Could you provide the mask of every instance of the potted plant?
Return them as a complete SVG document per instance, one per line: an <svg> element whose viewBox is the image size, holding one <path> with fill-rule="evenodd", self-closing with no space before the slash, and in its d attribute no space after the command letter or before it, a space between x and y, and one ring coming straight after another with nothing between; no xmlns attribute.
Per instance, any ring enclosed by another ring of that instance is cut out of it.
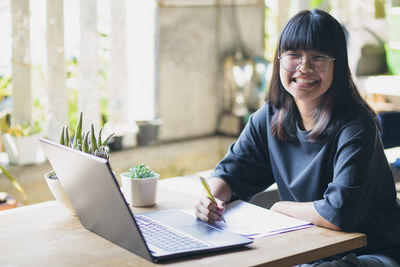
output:
<svg viewBox="0 0 400 267"><path fill-rule="evenodd" d="M117 123L108 121L104 126L104 132L114 132L115 134L108 144L110 151L118 151L127 148L133 147L137 145L137 134L139 129L135 122L131 123Z"/></svg>
<svg viewBox="0 0 400 267"><path fill-rule="evenodd" d="M137 135L137 144L141 146L144 146L153 144L157 141L159 128L163 121L161 118L157 118L159 119L149 120L140 120L136 121L137 126L139 127L139 131Z"/></svg>
<svg viewBox="0 0 400 267"><path fill-rule="evenodd" d="M0 192L0 210L3 210L12 208L16 207L18 203L17 202L15 198L11 195L5 192ZM25 206L28 203L26 194L23 188L22 187L15 179L4 167L0 165L0 169L3 174L9 179L17 191L20 192L23 197Z"/></svg>
<svg viewBox="0 0 400 267"><path fill-rule="evenodd" d="M11 117L10 113L6 111L0 115L0 129L2 134L1 136L6 153L7 153L10 164L18 165L22 165L33 164L45 160L44 154L40 147L39 143L39 139L42 135L41 134L41 128L37 120L32 126L25 124L11 124Z"/></svg>
<svg viewBox="0 0 400 267"><path fill-rule="evenodd" d="M72 215L76 215L76 212L73 206L63 188L55 172L54 171L50 171L45 174L45 179L48 186L51 192L57 201L59 201Z"/></svg>
<svg viewBox="0 0 400 267"><path fill-rule="evenodd" d="M91 128L89 131L82 133L82 125L83 113L81 112L77 123L73 140L71 141L69 136L69 130L68 126L63 126L61 131L60 140L60 144L87 153L91 154L98 157L104 158L108 160L110 156L109 149L107 145L109 141L114 134L110 134L103 142L102 137L102 128L100 128L97 139L96 137L94 127L92 123ZM45 174L45 179L54 197L59 201L74 215L77 215L68 197L63 189L61 184L54 171L50 171Z"/></svg>
<svg viewBox="0 0 400 267"><path fill-rule="evenodd" d="M147 166L143 164L135 165L130 168L128 172L123 173L119 176L121 177L122 191L127 202L133 206L138 206L136 207L154 205L156 201L157 186L159 178L159 174L156 173Z"/></svg>

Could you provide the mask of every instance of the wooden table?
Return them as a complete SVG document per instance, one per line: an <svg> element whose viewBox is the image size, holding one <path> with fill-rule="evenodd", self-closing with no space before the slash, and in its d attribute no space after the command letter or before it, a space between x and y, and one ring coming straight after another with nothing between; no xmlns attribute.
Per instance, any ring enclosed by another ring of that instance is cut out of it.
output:
<svg viewBox="0 0 400 267"><path fill-rule="evenodd" d="M0 249L0 266L133 266L153 266L158 264L147 261L95 234L82 227L77 217L71 215L55 200L13 209L0 212L0 239L2 245ZM292 266L358 248L366 245L366 236L362 234L340 232L317 227L312 227L304 229L255 240L253 244L243 248L217 253L192 257L160 264L171 266L256 266ZM133 212L141 212L171 208L187 209L193 207L197 200L196 192L192 194L183 193L178 185L176 190L170 188L174 185L184 184L185 178L161 181L158 192L157 205L149 208L134 208ZM117 217L114 223L118 223Z"/></svg>

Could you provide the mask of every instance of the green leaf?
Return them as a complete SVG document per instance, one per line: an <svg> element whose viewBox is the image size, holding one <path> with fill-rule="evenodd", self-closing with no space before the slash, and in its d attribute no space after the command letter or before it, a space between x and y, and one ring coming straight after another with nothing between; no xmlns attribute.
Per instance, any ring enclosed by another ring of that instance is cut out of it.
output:
<svg viewBox="0 0 400 267"><path fill-rule="evenodd" d="M98 136L98 141L97 139L98 143L97 146L98 144L98 148L99 147L103 146L102 145L101 137L102 131L104 129L100 128Z"/></svg>
<svg viewBox="0 0 400 267"><path fill-rule="evenodd" d="M0 165L0 169L5 176L10 180L14 187L23 197L24 201L24 205L27 205L28 203L27 196L23 188L22 187L15 179L4 167Z"/></svg>
<svg viewBox="0 0 400 267"><path fill-rule="evenodd" d="M93 152L97 150L98 150L97 142L96 139L95 135L94 126L95 125L91 124L91 129L90 133L91 137L90 136L91 140L90 141L91 149Z"/></svg>
<svg viewBox="0 0 400 267"><path fill-rule="evenodd" d="M62 126L61 134L59 143L62 145L65 145L64 136L65 126Z"/></svg>
<svg viewBox="0 0 400 267"><path fill-rule="evenodd" d="M75 135L73 145L74 148L77 147L78 141L82 141L82 124L83 112L80 112L80 114L78 122L76 126Z"/></svg>
<svg viewBox="0 0 400 267"><path fill-rule="evenodd" d="M65 138L64 136L65 144L66 146L70 147L70 142L69 133L69 129L68 124L65 128Z"/></svg>
<svg viewBox="0 0 400 267"><path fill-rule="evenodd" d="M83 144L82 146L83 152L88 153L90 153L89 148L89 132L86 132L84 135Z"/></svg>
<svg viewBox="0 0 400 267"><path fill-rule="evenodd" d="M109 141L110 141L110 139L116 134L114 133L113 133L109 135L102 144L102 146L107 146Z"/></svg>

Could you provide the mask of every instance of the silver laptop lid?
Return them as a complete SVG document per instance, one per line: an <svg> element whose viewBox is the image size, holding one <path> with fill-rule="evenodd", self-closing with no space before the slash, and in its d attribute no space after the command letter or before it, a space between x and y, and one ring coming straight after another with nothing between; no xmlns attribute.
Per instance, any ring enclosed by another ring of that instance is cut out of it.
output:
<svg viewBox="0 0 400 267"><path fill-rule="evenodd" d="M184 232L190 236L205 241L209 246L181 251L173 251L163 254L151 254L148 244L144 240L143 235L138 226L130 209L121 192L107 160L60 145L44 139L40 139L46 154L64 189L69 197L82 224L85 228L134 253L150 261L156 261L171 259L194 254L215 251L243 246L253 242L245 237L225 231L220 230L185 213L173 210L154 211L146 214L147 217L174 229Z"/></svg>
<svg viewBox="0 0 400 267"><path fill-rule="evenodd" d="M55 143L44 139L40 139L49 161L57 175L66 193L69 197L82 225L89 230L126 249L142 257L152 261L153 259L140 231L139 231L131 211L122 194L107 160L64 146Z"/></svg>

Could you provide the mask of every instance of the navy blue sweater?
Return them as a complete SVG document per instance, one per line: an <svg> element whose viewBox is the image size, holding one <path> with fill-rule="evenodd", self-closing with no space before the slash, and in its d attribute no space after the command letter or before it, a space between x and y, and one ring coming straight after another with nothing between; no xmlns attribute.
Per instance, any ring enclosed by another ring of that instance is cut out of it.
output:
<svg viewBox="0 0 400 267"><path fill-rule="evenodd" d="M343 123L333 138L323 142L313 142L308 139L308 132L297 129L297 142L286 142L279 140L271 134L270 127L271 119L275 110L267 103L252 115L237 141L231 145L227 154L218 164L212 175L223 179L231 186L234 196L247 201L255 194L265 189L276 182L281 199L287 201L307 202L312 201L318 213L327 220L345 231L359 232L367 234L367 247L355 251L357 255L371 253L385 253L400 262L400 204L397 199L394 180L383 149L376 126L372 118L366 120L356 116Z"/></svg>

